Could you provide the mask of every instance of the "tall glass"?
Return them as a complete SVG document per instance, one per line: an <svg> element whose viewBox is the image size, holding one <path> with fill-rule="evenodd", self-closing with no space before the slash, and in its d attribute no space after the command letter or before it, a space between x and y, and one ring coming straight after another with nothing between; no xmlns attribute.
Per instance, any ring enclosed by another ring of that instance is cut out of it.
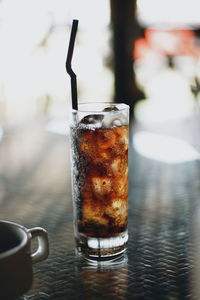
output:
<svg viewBox="0 0 200 300"><path fill-rule="evenodd" d="M102 260L107 259L111 260L121 255L126 249L128 238L127 224L128 216L128 150L129 106L122 104L100 103L90 103L86 104L79 104L78 111L72 109L71 134L71 155L72 177L72 192L74 211L74 230L77 252L81 254L85 257L92 260Z"/></svg>

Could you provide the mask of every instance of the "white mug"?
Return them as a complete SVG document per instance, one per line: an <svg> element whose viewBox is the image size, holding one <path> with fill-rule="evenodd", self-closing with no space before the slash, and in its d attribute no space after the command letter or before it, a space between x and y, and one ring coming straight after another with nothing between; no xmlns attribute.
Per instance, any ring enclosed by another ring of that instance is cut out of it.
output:
<svg viewBox="0 0 200 300"><path fill-rule="evenodd" d="M33 273L32 264L43 260L47 258L49 253L49 248L48 237L47 233L43 228L39 227L28 229L18 224L12 222L0 220L0 299L5 300L11 300L15 299L26 292L31 288L33 277ZM31 250L31 242L35 237L38 241L38 245L36 250L32 253Z"/></svg>

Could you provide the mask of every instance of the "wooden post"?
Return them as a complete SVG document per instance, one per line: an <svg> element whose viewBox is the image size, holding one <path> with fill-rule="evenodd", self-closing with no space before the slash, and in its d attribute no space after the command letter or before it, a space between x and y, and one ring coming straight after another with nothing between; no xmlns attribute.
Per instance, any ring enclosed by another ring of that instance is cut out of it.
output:
<svg viewBox="0 0 200 300"><path fill-rule="evenodd" d="M144 97L143 93L136 87L135 76L133 66L133 50L134 40L138 35L139 26L135 20L135 16L136 0L110 0L111 10L111 24L113 32L113 58L114 80L115 84L114 89L114 102L123 102L131 106L131 116L134 114L133 111L135 104L140 98Z"/></svg>

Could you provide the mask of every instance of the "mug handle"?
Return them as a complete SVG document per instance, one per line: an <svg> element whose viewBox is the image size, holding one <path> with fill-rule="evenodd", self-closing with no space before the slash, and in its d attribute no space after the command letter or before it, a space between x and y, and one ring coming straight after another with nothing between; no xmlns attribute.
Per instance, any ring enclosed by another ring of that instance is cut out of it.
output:
<svg viewBox="0 0 200 300"><path fill-rule="evenodd" d="M48 236L47 231L40 227L36 227L34 228L28 229L31 239L37 238L38 240L38 247L36 251L32 253L31 254L32 262L35 263L36 263L43 260L47 258L49 254L49 247Z"/></svg>

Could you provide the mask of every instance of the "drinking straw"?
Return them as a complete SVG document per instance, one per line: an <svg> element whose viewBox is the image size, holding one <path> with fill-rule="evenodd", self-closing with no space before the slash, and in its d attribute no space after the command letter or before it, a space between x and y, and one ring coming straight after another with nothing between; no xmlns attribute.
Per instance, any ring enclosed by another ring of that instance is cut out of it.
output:
<svg viewBox="0 0 200 300"><path fill-rule="evenodd" d="M76 110L78 109L77 98L77 86L76 75L72 69L71 64L73 53L74 46L76 34L78 26L78 20L73 20L71 32L70 39L67 56L66 63L66 68L67 72L71 78L71 88L72 104L72 108Z"/></svg>

